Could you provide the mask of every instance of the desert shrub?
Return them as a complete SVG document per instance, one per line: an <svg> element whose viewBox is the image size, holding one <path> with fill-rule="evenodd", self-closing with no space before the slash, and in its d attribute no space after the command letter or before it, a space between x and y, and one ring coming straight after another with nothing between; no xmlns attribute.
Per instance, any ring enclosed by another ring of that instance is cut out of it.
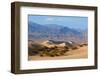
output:
<svg viewBox="0 0 100 76"><path fill-rule="evenodd" d="M54 47L49 48L52 50L57 49Z"/></svg>
<svg viewBox="0 0 100 76"><path fill-rule="evenodd" d="M55 56L51 54L50 56L53 57Z"/></svg>
<svg viewBox="0 0 100 76"><path fill-rule="evenodd" d="M85 45L82 44L78 46L82 47Z"/></svg>
<svg viewBox="0 0 100 76"><path fill-rule="evenodd" d="M56 53L55 56L60 56L60 54L58 53Z"/></svg>
<svg viewBox="0 0 100 76"><path fill-rule="evenodd" d="M70 50L67 49L62 50L63 53L65 53Z"/></svg>
<svg viewBox="0 0 100 76"><path fill-rule="evenodd" d="M60 55L64 55L64 52L60 52Z"/></svg>
<svg viewBox="0 0 100 76"><path fill-rule="evenodd" d="M59 47L55 46L54 46L55 49Z"/></svg>
<svg viewBox="0 0 100 76"><path fill-rule="evenodd" d="M78 49L78 47L72 47L72 50Z"/></svg>
<svg viewBox="0 0 100 76"><path fill-rule="evenodd" d="M48 47L44 46L43 49L50 49Z"/></svg>
<svg viewBox="0 0 100 76"><path fill-rule="evenodd" d="M67 46L63 47L66 49L69 49L69 47Z"/></svg>
<svg viewBox="0 0 100 76"><path fill-rule="evenodd" d="M51 50L51 48L45 47L44 46L44 51L50 52Z"/></svg>
<svg viewBox="0 0 100 76"><path fill-rule="evenodd" d="M32 48L28 48L28 53L30 56L38 54L38 51L37 51Z"/></svg>
<svg viewBox="0 0 100 76"><path fill-rule="evenodd" d="M43 57L43 54L40 54L41 57Z"/></svg>

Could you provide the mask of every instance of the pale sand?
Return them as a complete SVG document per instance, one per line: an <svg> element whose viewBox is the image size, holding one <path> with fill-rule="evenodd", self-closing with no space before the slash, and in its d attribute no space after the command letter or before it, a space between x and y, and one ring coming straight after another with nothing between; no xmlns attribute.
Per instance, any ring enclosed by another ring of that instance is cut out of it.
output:
<svg viewBox="0 0 100 76"><path fill-rule="evenodd" d="M34 56L30 56L29 55L28 60L54 60L58 59L56 60L61 59L77 59L84 58L88 58L88 50L87 46L82 46L84 47L77 47L79 48L75 50L71 50L67 52L66 53L64 56L50 57L46 57Z"/></svg>

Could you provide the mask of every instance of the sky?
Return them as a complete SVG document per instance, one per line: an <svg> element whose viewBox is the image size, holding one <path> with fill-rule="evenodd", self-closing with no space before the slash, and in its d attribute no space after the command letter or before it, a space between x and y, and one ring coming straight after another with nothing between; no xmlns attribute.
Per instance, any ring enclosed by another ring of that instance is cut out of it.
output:
<svg viewBox="0 0 100 76"><path fill-rule="evenodd" d="M88 17L84 17L74 16L52 16L48 15L50 16L40 15L29 15L28 18L29 23L30 21L33 22L44 25L49 24L55 24L63 26L66 26L70 28L79 29L87 29L88 25Z"/></svg>

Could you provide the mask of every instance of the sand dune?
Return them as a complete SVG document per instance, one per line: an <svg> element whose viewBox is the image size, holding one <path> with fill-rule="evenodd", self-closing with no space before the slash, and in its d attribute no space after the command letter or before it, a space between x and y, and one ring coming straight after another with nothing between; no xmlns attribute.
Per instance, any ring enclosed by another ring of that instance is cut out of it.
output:
<svg viewBox="0 0 100 76"><path fill-rule="evenodd" d="M59 44L55 44L51 43L50 45L50 42L48 40L40 44L45 46L48 47L52 47L56 46L59 47L63 47L67 45L64 43Z"/></svg>
<svg viewBox="0 0 100 76"><path fill-rule="evenodd" d="M31 56L27 57L30 58L27 60L49 60L62 59L74 59L87 58L88 56L88 47L86 46L82 46L84 47L78 47L78 49L72 50L71 50L67 52L62 56L52 57L48 57L44 56L46 57L41 57L37 55L38 56Z"/></svg>

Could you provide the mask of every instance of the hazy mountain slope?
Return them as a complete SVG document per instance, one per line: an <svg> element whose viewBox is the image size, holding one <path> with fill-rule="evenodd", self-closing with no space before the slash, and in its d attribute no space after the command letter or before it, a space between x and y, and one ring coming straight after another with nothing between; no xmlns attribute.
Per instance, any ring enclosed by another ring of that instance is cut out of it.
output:
<svg viewBox="0 0 100 76"><path fill-rule="evenodd" d="M86 40L87 35L86 32L87 31L79 31L75 29L70 28L66 26L59 25L55 24L50 24L42 25L37 23L31 22L29 22L28 25L28 37L29 39L40 40L38 39L47 40L60 40L64 41L68 40L73 41L79 41Z"/></svg>

